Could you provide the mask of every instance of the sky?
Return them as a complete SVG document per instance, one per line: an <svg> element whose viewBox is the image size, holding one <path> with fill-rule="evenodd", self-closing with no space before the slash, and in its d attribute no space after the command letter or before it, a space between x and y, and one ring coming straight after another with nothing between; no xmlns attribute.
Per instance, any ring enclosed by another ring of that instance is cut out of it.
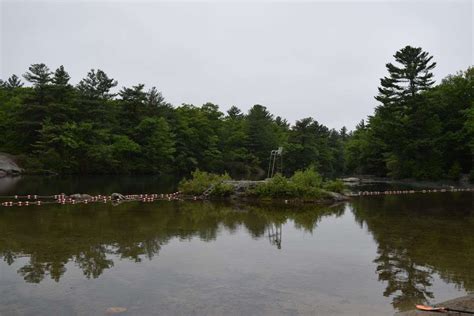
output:
<svg viewBox="0 0 474 316"><path fill-rule="evenodd" d="M434 72L438 82L444 77L473 65L474 56L473 37L473 0L445 1L313 1L204 2L100 1L44 1L0 0L0 78L5 79L12 74L22 75L32 63L45 63L53 70L63 64L76 85L91 68L101 69L119 82L118 88L144 83L148 88L155 86L162 92L167 101L175 105L185 103L199 105L208 102L218 104L223 112L234 105L246 112L253 104L263 104L272 113L286 118L290 123L305 117L311 117L331 128L347 127L352 130L360 120L372 114L377 103L374 98L381 78L387 74L385 64L393 61L393 53L407 45L421 47L433 56L438 65Z"/></svg>

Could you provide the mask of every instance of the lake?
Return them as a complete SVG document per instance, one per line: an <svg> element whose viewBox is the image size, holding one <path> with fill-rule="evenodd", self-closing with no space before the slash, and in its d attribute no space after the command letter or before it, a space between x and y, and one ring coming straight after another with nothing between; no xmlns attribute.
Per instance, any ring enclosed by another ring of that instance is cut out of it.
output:
<svg viewBox="0 0 474 316"><path fill-rule="evenodd" d="M125 315L391 315L396 312L413 308L416 303L436 303L474 291L474 212L472 191L391 196L367 196L354 198L348 202L331 206L216 203L206 202L162 202L148 203L130 202L115 206L108 204L58 205L0 208L0 315L104 315L108 307L125 307ZM173 180L154 177L102 177L56 178L27 177L0 180L0 194L113 193L135 193L170 192L174 185Z"/></svg>

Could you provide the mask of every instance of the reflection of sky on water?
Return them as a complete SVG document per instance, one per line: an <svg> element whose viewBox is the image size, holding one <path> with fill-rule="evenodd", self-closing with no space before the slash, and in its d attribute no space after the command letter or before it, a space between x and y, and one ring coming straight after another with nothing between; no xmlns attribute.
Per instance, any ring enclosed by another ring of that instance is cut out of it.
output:
<svg viewBox="0 0 474 316"><path fill-rule="evenodd" d="M432 208L423 200L401 202L397 197L372 197L332 208L312 206L290 209L248 206L236 213L232 206L203 203L126 204L116 207L101 205L37 208L22 210L12 208L0 212L0 227L6 234L0 238L0 252L11 250L19 256L11 265L0 263L0 312L21 314L34 312L100 314L109 306L126 306L131 314L148 314L155 311L165 314L274 314L315 313L340 315L367 314L393 314L392 304L398 309L404 309L423 293L432 292L436 302L462 295L465 291L462 285L473 286L472 276L464 270L466 266L443 260L436 261L417 246L417 242L424 247L441 236L437 230L419 234L405 223L411 222L416 226L425 219L407 216L406 212L417 212L412 207L426 204L426 212L435 223L446 220L448 205L454 206L472 222L472 214L466 212L471 197L467 194L454 194L445 204L435 201L436 208ZM21 269L31 263L30 253L34 253L35 262L44 265L46 273L39 283L24 282ZM470 227L469 221L454 220L452 216L448 224L464 231L469 238L458 244L456 251L467 252L464 259L469 265L472 236L466 229ZM404 272L396 274L384 272L383 255L388 251L396 255L396 260L390 261ZM267 237L271 227L281 227L281 249ZM405 281L400 289L387 292L391 280ZM48 275L50 267L62 272L56 282ZM62 233L69 240L63 245L58 239ZM408 282L407 274L419 277L413 282ZM400 217L390 213L392 208L398 208ZM458 237L454 235L448 241L451 247ZM446 243L432 244L438 251ZM443 272L443 279L438 276L437 270Z"/></svg>

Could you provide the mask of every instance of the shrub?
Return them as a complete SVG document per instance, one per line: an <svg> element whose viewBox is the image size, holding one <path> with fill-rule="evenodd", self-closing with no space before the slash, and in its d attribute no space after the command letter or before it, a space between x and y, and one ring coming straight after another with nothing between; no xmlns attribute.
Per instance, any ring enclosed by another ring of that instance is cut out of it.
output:
<svg viewBox="0 0 474 316"><path fill-rule="evenodd" d="M345 187L343 181L339 180L332 180L334 181L329 181L324 184L323 188L328 191L341 193L344 191Z"/></svg>
<svg viewBox="0 0 474 316"><path fill-rule="evenodd" d="M307 169L302 171L297 171L292 177L288 179L279 174L276 175L271 179L266 182L259 185L254 189L252 193L260 197L283 198L288 197L311 198L320 198L324 195L321 189L322 185L322 178L313 167Z"/></svg>
<svg viewBox="0 0 474 316"><path fill-rule="evenodd" d="M290 178L295 187L297 197L312 198L320 198L321 196L322 177L319 174L314 167L310 167L302 171L298 171L294 173L294 175Z"/></svg>
<svg viewBox="0 0 474 316"><path fill-rule="evenodd" d="M216 185L210 195L217 197L227 197L233 194L234 192L234 186L230 185L231 184L220 183Z"/></svg>
<svg viewBox="0 0 474 316"><path fill-rule="evenodd" d="M201 171L198 169L192 172L192 179L185 179L180 182L178 186L179 190L186 194L202 194L206 190L212 185L216 185L215 189L219 190L220 194L224 194L225 191L229 191L228 185L222 184L220 183L225 180L230 180L230 176L226 173L222 175L214 174Z"/></svg>
<svg viewBox="0 0 474 316"><path fill-rule="evenodd" d="M322 183L322 178L315 169L315 168L311 166L311 167L302 171L296 171L292 177L291 176L291 181L298 187L313 187L317 188L321 187Z"/></svg>
<svg viewBox="0 0 474 316"><path fill-rule="evenodd" d="M274 197L272 198L290 197L295 195L295 189L293 184L285 177L280 174L276 174L275 176L266 182L258 185L252 190L252 193L258 196L263 197Z"/></svg>
<svg viewBox="0 0 474 316"><path fill-rule="evenodd" d="M451 167L448 172L448 178L455 181L459 180L461 175L462 169L460 164L456 161Z"/></svg>

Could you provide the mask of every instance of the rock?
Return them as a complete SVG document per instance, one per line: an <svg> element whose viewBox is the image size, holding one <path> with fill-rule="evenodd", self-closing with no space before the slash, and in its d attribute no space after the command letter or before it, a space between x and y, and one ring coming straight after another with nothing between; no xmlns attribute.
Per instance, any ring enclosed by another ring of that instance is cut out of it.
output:
<svg viewBox="0 0 474 316"><path fill-rule="evenodd" d="M87 194L73 194L69 196L70 198L80 201L88 200L92 199L92 196Z"/></svg>
<svg viewBox="0 0 474 316"><path fill-rule="evenodd" d="M343 178L342 181L345 182L360 182L360 179L355 177L349 177L347 178Z"/></svg>
<svg viewBox="0 0 474 316"><path fill-rule="evenodd" d="M334 192L330 192L328 191L327 193L335 202L339 202L349 200L349 197L345 195L338 193Z"/></svg>
<svg viewBox="0 0 474 316"><path fill-rule="evenodd" d="M0 153L0 172L1 170L0 178L3 174L3 176L11 175L9 176L15 176L19 175L24 171L17 164L14 159L14 157L8 154L4 153Z"/></svg>
<svg viewBox="0 0 474 316"><path fill-rule="evenodd" d="M106 314L113 314L122 313L128 310L126 309L128 308L122 307L110 307L106 309Z"/></svg>
<svg viewBox="0 0 474 316"><path fill-rule="evenodd" d="M474 293L469 295L465 296L454 299L441 303L435 305L434 307L441 306L454 309L470 311L474 311ZM469 315L466 313L448 313L430 312L415 310L410 311L402 312L394 314L397 316L434 316L442 314L447 315Z"/></svg>
<svg viewBox="0 0 474 316"><path fill-rule="evenodd" d="M114 201L120 201L125 200L125 198L122 194L118 193L112 193L111 195L111 199Z"/></svg>

